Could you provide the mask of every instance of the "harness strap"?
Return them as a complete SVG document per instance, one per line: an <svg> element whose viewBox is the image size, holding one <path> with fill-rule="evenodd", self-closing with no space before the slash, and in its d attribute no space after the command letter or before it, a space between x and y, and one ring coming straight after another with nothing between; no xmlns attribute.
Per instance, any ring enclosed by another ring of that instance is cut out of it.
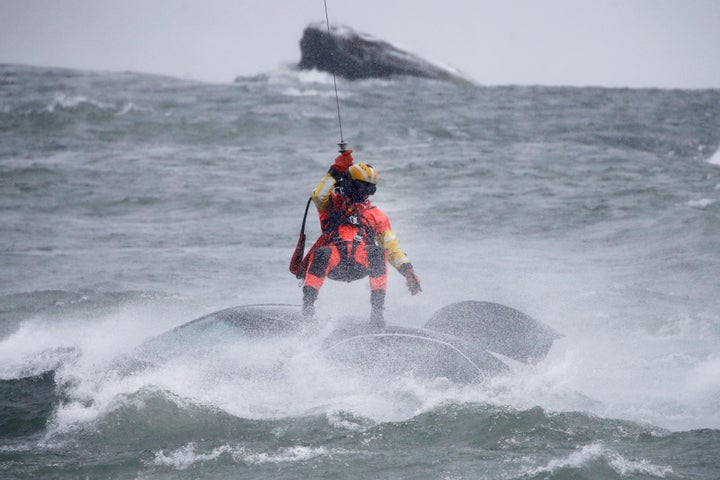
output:
<svg viewBox="0 0 720 480"><path fill-rule="evenodd" d="M358 239L356 234L354 241L364 240L368 244L375 244L376 231L368 225L358 210L348 215L342 207L342 204L338 209L332 200L330 205L331 209L330 215L327 224L328 228L325 230L327 237L337 244L340 242L346 242L339 235L338 230L342 224L355 226L359 231L362 236ZM354 249L353 254L354 257Z"/></svg>

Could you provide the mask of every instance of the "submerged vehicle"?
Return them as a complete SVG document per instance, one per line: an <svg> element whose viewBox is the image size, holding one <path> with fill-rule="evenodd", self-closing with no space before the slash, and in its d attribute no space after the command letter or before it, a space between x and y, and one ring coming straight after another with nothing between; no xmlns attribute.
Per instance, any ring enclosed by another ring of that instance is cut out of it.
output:
<svg viewBox="0 0 720 480"><path fill-rule="evenodd" d="M435 312L421 328L390 325L382 328L373 327L355 318L340 319L342 326L333 330L322 339L322 352L329 359L370 373L378 371L385 374L410 375L428 378L443 377L455 382L467 383L476 382L507 371L510 360L530 364L541 360L546 356L554 341L562 336L551 328L515 309L495 303L478 301L465 301L448 305ZM188 353L188 344L196 351L205 350L209 353L218 346L243 339L260 341L306 334L310 331L317 333L303 318L300 305L264 304L230 307L188 322L146 342L140 349L146 353L153 352L153 357Z"/></svg>

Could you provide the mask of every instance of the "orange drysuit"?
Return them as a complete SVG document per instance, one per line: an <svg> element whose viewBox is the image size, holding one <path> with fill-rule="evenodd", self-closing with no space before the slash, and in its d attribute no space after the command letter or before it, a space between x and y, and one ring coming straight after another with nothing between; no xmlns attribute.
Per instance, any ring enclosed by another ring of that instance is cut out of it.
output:
<svg viewBox="0 0 720 480"><path fill-rule="evenodd" d="M388 217L368 200L361 203L354 203L344 194L336 189L337 181L331 173L327 173L312 193L312 199L318 210L322 233L309 255L304 284L319 290L327 277L336 280L353 281L369 275L371 290L385 290L387 282L387 262L398 268L411 262L400 247L396 237L392 230Z"/></svg>

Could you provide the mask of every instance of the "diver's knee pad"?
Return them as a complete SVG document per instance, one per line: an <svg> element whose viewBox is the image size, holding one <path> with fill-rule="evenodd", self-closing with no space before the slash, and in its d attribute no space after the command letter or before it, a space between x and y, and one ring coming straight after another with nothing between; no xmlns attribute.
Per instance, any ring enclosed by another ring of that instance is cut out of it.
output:
<svg viewBox="0 0 720 480"><path fill-rule="evenodd" d="M366 248L369 266L369 271L370 277L383 277L386 273L386 266L385 253L382 247L375 245L368 245Z"/></svg>
<svg viewBox="0 0 720 480"><path fill-rule="evenodd" d="M331 256L331 252L329 247L321 247L316 249L313 255L313 258L308 270L309 273L317 277L324 277Z"/></svg>

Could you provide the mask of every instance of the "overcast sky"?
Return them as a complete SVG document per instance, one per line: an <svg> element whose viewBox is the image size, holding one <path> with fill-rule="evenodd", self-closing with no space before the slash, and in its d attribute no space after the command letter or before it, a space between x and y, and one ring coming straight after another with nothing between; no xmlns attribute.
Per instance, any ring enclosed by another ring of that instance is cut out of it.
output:
<svg viewBox="0 0 720 480"><path fill-rule="evenodd" d="M330 20L373 35L430 60L453 65L481 84L597 85L617 87L720 88L720 0L327 0ZM163 74L214 82L230 82L238 75L254 75L300 61L299 42L305 25L324 19L323 0L0 0L0 63L16 63L104 70L126 70Z"/></svg>

